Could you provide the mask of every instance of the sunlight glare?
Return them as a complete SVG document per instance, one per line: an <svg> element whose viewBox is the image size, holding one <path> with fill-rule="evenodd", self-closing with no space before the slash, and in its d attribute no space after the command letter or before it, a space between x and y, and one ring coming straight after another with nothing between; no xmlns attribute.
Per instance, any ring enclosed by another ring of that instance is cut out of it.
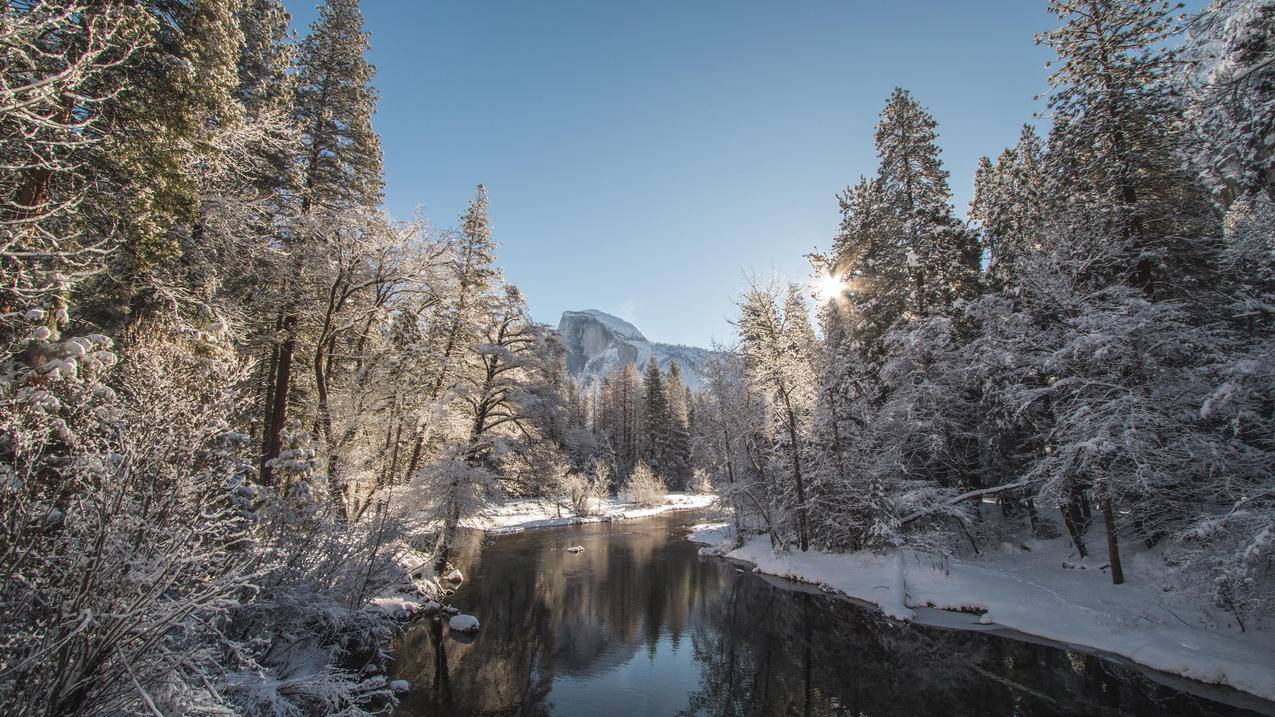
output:
<svg viewBox="0 0 1275 717"><path fill-rule="evenodd" d="M841 278L835 275L829 274L819 275L815 282L815 291L820 302L826 302L839 297L847 288L847 283Z"/></svg>

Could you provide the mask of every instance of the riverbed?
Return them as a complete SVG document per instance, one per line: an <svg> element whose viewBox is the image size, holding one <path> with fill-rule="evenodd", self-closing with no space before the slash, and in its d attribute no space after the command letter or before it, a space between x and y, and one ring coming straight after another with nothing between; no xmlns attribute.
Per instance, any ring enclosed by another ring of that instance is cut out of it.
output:
<svg viewBox="0 0 1275 717"><path fill-rule="evenodd" d="M1273 706L1244 694L1153 673L1064 646L1040 644L1008 634L895 622L870 608L802 586L755 574L745 565L700 556L684 536L705 514L691 511L635 520L551 528L496 536L466 530L456 547L454 562L467 579L448 602L482 622L477 637L451 635L444 623L418 622L394 643L395 677L411 682L396 716L449 715L882 715L1228 715L1275 714Z"/></svg>

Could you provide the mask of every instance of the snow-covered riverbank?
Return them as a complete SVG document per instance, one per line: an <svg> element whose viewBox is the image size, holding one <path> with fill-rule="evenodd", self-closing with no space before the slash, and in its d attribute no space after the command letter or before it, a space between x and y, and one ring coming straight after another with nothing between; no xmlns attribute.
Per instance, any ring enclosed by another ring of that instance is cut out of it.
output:
<svg viewBox="0 0 1275 717"><path fill-rule="evenodd" d="M1005 546L1002 552L977 560L950 560L941 565L928 558L909 554L774 553L766 537L757 537L724 554L729 558L754 564L760 572L813 584L879 606L886 615L903 621L918 618L918 612L937 609L976 614L979 625L1005 627L1025 634L1117 655L1147 667L1207 683L1229 686L1275 702L1275 636L1269 631L1243 633L1230 625L1214 624L1186 597L1160 587L1156 555L1135 555L1126 568L1128 583L1115 587L1100 563L1070 561L1063 541L1030 541L1024 549ZM703 552L721 554L717 546L730 535L725 524L697 526L688 539L714 546Z"/></svg>
<svg viewBox="0 0 1275 717"><path fill-rule="evenodd" d="M714 505L717 499L715 495L692 493L670 493L665 495L662 503L655 506L641 506L612 496L596 502L590 514L585 516L573 516L568 509L559 510L556 505L548 501L534 500L513 500L495 505L478 516L462 521L462 526L494 533L512 533L533 529L587 523L632 519L652 516L671 511L702 509Z"/></svg>

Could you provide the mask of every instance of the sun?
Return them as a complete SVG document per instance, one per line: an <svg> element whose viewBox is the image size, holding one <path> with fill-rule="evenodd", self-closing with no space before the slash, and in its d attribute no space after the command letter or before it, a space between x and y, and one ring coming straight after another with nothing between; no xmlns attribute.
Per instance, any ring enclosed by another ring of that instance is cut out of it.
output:
<svg viewBox="0 0 1275 717"><path fill-rule="evenodd" d="M816 279L814 283L814 287L817 297L821 303L830 301L841 296L843 292L847 290L847 282L843 279L833 274L825 274L821 273Z"/></svg>

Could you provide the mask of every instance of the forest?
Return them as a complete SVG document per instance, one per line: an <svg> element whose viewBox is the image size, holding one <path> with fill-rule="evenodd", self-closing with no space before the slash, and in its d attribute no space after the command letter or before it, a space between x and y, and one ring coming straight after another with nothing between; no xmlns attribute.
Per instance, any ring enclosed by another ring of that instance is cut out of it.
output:
<svg viewBox="0 0 1275 717"><path fill-rule="evenodd" d="M724 489L740 521L769 532L776 546L843 551L912 548L944 556L1003 540L1005 524L987 525L980 507L994 501L1004 516L1039 537L1066 536L1079 556L1102 555L1113 583L1123 583L1122 545L1161 546L1176 586L1225 611L1240 629L1265 626L1271 609L1275 483L1272 478L1272 258L1275 134L1275 75L1271 71L1275 6L1262 2L1216 2L1195 16L1168 2L1055 2L1049 6L1059 25L1035 39L1052 49L1047 136L1025 124L1018 144L979 164L967 223L956 218L934 119L908 91L896 88L881 113L874 140L880 168L837 196L843 220L829 250L809 257L817 278L817 337L800 286L755 282L741 294L738 348L714 370L703 414L720 432L706 450L729 474Z"/></svg>
<svg viewBox="0 0 1275 717"><path fill-rule="evenodd" d="M1268 629L1275 598L1275 9L1271 0L1215 0L1196 15L1163 0L1048 0L1057 25L1035 39L1053 52L1046 114L1024 125L1019 143L980 163L966 220L958 217L933 115L905 88L888 97L874 135L879 168L836 194L841 220L826 251L809 255L813 283L752 279L738 294L737 341L713 352L702 389L691 390L677 365L623 365L595 385L572 380L558 333L531 319L525 295L503 276L483 185L453 226L387 214L370 42L358 0L324 0L314 23L297 38L282 0L8 0L0 11L0 487L0 711L14 715L173 714L380 714L395 706L386 652L399 623L374 600L385 595L435 596L463 522L502 500L530 497L582 516L609 494L652 503L669 491L716 492L740 539L761 534L778 551L973 554L1019 535L1064 540L1123 583L1122 556L1137 544L1163 558L1166 582L1245 631Z"/></svg>

